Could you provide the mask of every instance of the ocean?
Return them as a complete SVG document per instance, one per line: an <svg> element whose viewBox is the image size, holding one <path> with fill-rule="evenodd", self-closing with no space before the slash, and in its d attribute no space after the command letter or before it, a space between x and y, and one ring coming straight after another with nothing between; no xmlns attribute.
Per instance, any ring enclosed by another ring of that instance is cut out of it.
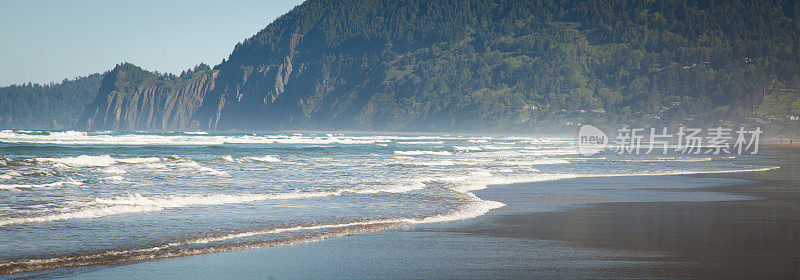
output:
<svg viewBox="0 0 800 280"><path fill-rule="evenodd" d="M489 185L560 180L574 178L667 175L764 171L775 168L759 155L617 154L611 150L592 156L580 155L573 137L330 134L308 133L225 133L191 132L147 133L0 130L0 274L74 266L117 263L302 243L414 224L435 223L469 219L503 207L502 203L479 198L472 193Z"/></svg>

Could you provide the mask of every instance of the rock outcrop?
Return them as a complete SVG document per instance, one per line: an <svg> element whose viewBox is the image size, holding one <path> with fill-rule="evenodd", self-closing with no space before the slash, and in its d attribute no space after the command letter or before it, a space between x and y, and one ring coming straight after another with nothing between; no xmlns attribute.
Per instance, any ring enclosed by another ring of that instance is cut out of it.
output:
<svg viewBox="0 0 800 280"><path fill-rule="evenodd" d="M99 130L182 130L199 127L198 123L192 121L192 117L204 101L205 96L214 88L217 71L204 69L181 77L169 75L160 75L146 71L134 65L125 63L117 66L105 76L95 100L87 108L78 124L78 129Z"/></svg>

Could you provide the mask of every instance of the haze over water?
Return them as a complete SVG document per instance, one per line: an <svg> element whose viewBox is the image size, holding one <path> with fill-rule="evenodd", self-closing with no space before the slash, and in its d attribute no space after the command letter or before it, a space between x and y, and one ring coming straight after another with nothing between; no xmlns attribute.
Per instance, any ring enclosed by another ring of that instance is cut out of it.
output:
<svg viewBox="0 0 800 280"><path fill-rule="evenodd" d="M249 133L223 134L201 132L152 133L12 131L0 131L0 265L0 273L5 273L79 265L121 262L306 242L409 224L441 222L471 218L501 207L502 203L481 199L469 192L489 185L602 176L657 175L761 171L774 167L762 165L760 156L698 155L618 155L610 151L591 157L578 155L574 139L553 137L488 137L432 135L280 134Z"/></svg>

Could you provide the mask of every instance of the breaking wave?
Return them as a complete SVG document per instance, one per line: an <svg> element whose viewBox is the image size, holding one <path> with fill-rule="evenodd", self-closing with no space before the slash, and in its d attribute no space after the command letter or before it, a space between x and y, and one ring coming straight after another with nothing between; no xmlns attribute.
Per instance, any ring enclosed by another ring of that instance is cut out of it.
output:
<svg viewBox="0 0 800 280"><path fill-rule="evenodd" d="M292 226L234 233L216 236L201 237L163 244L158 246L125 250L112 250L96 254L20 260L0 262L0 273L14 273L62 267L94 265L186 256L220 252L266 247L280 246L318 241L326 239L380 230L385 228L406 225L454 221L478 217L490 211L505 206L499 202L479 200L476 196L474 201L470 202L455 210L445 213L424 217L378 219L339 223ZM327 229L327 232L303 235L283 239L263 241L255 241L243 243L212 245L223 241L271 234L301 231L319 231ZM211 246L196 246L211 244Z"/></svg>
<svg viewBox="0 0 800 280"><path fill-rule="evenodd" d="M41 188L56 187L60 187L64 185L74 185L76 186L83 185L83 182L73 180L69 179L70 180L43 184L16 184L0 185L0 190L11 190L32 189ZM2 222L0 222L0 225L2 225Z"/></svg>
<svg viewBox="0 0 800 280"><path fill-rule="evenodd" d="M61 164L73 167L91 167L110 166L118 163L131 164L152 163L161 161L161 159L157 157L137 158L114 158L109 155L92 156L88 155L82 155L74 157L52 158L36 158L36 161L54 164Z"/></svg>

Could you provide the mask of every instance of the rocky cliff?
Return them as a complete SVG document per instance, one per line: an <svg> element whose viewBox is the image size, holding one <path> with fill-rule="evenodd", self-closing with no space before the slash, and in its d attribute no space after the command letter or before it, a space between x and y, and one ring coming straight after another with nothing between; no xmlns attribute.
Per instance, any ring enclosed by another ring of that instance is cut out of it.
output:
<svg viewBox="0 0 800 280"><path fill-rule="evenodd" d="M99 130L181 130L198 127L197 122L192 122L192 117L204 101L205 96L214 89L217 70L199 69L195 72L177 77L173 75L160 75L146 71L134 65L126 63L117 66L105 76L95 100L87 108L78 124L78 129Z"/></svg>

